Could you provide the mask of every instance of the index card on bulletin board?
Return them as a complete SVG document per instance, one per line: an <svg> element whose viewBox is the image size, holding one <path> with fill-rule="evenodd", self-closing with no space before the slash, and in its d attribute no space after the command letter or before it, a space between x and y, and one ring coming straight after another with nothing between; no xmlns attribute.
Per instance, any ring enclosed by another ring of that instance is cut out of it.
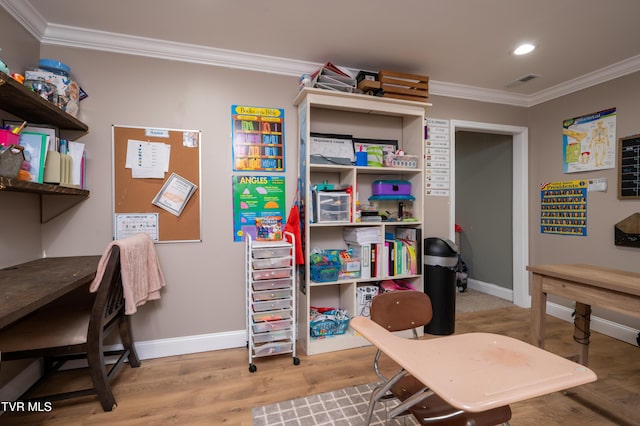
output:
<svg viewBox="0 0 640 426"><path fill-rule="evenodd" d="M125 126L112 126L113 170L113 215L138 215L157 214L157 242L186 241L201 241L201 221L200 178L201 160L200 156L201 132L192 130L129 127ZM158 167L154 165L154 172L146 177L135 177L132 168L127 168L127 157L130 141L155 144L152 147L159 148L156 152L170 153L166 172L158 173ZM173 174L178 175L193 184L194 190L178 216L152 203L154 199Z"/></svg>

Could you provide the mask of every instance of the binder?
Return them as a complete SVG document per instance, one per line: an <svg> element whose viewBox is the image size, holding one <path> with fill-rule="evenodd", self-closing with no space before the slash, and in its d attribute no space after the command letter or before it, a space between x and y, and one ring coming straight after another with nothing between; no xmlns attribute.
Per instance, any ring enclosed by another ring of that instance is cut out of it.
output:
<svg viewBox="0 0 640 426"><path fill-rule="evenodd" d="M371 278L371 244L366 243L364 244L351 244L347 244L348 248L352 250L352 256L360 259L361 268L360 271L360 278L366 279Z"/></svg>

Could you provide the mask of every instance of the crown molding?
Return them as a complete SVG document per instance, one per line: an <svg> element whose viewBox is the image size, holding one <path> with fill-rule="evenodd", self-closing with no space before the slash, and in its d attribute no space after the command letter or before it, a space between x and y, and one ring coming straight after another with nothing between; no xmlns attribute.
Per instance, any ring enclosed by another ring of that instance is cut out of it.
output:
<svg viewBox="0 0 640 426"><path fill-rule="evenodd" d="M52 24L49 24L41 40L42 44L88 49L177 61L278 74L297 76L315 70L320 64L284 58L228 50L127 35Z"/></svg>
<svg viewBox="0 0 640 426"><path fill-rule="evenodd" d="M323 64L305 61L215 48L114 33L47 23L28 1L8 0L0 0L0 5L5 9L39 41L43 44L87 49L223 67L299 77L301 74L313 72ZM484 102L504 104L521 107L530 107L640 70L640 55L638 55L571 80L529 95L446 82L430 80L430 94ZM342 68L354 75L360 70Z"/></svg>
<svg viewBox="0 0 640 426"><path fill-rule="evenodd" d="M538 104L563 96L618 78L640 71L640 55L638 55L610 65L579 77L538 92L531 95L529 107Z"/></svg>
<svg viewBox="0 0 640 426"><path fill-rule="evenodd" d="M43 17L38 13L28 1L4 0L0 0L0 5L29 32L38 40L40 41L47 27L47 23Z"/></svg>

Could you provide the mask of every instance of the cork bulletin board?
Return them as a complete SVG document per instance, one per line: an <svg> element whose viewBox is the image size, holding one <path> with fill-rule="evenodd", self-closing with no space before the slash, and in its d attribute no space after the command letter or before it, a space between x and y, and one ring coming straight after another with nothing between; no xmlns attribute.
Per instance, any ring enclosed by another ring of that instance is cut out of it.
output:
<svg viewBox="0 0 640 426"><path fill-rule="evenodd" d="M122 238L128 232L134 233L136 227L155 236L156 242L201 242L200 157L201 131L189 130L113 126L112 135L114 239ZM188 188L190 192L179 207L174 209L162 207L158 200L169 185L176 185L177 189Z"/></svg>

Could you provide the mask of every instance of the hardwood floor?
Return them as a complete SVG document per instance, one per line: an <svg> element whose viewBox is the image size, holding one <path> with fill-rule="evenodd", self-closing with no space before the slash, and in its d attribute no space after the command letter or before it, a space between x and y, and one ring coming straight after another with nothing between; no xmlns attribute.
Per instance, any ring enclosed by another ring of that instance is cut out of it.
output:
<svg viewBox="0 0 640 426"><path fill-rule="evenodd" d="M373 347L367 347L308 357L298 352L301 364L294 367L291 356L285 355L255 359L257 372L249 373L247 349L241 348L142 361L141 368L132 369L125 365L112 385L119 406L110 413L103 412L96 398L90 397L58 402L50 413L10 413L0 417L0 424L7 425L160 425L172 424L193 425L252 425L251 407L376 381L372 367ZM640 375L639 348L594 332L590 349L590 366L599 377L598 382L584 386L620 403L640 419ZM556 393L512 405L512 425L571 425L592 426L620 425L624 423L578 402L576 397ZM482 331L499 333L528 341L529 310L517 307L457 314L456 333ZM548 316L546 349L564 356L572 354L572 325ZM50 382L51 386L71 386L80 381L78 371L71 371Z"/></svg>

